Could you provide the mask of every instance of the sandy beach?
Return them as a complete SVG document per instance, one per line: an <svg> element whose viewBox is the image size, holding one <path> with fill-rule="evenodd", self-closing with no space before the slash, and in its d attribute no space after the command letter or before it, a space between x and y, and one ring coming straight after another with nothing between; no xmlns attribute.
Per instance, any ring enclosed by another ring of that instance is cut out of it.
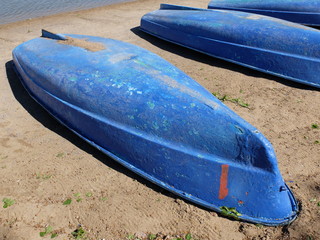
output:
<svg viewBox="0 0 320 240"><path fill-rule="evenodd" d="M0 26L0 100L0 198L15 200L11 207L0 208L0 240L25 240L48 239L55 233L54 239L75 239L71 233L81 227L86 233L87 239L96 240L148 239L149 234L157 235L159 239L172 239L186 236L189 232L194 240L226 240L253 239L258 240L291 239L315 240L320 238L320 128L314 128L320 125L320 90L258 72L201 54L152 37L139 30L140 19L145 13L158 9L161 2L203 8L207 8L208 0L138 0L133 2L123 3L82 11L55 15L8 24ZM301 210L297 219L289 226L269 227L230 220L182 199L154 185L126 169L85 142L55 120L30 97L21 84L12 67L12 50L23 42L40 36L42 29L62 33L90 35L116 39L134 44L156 53L183 71L210 91L220 96L227 95L229 99L237 99L248 104L248 108L229 100L224 103L239 115L262 132L272 144L277 155L279 167L283 177L298 199ZM40 232L45 232L46 227L48 234L40 238Z"/></svg>

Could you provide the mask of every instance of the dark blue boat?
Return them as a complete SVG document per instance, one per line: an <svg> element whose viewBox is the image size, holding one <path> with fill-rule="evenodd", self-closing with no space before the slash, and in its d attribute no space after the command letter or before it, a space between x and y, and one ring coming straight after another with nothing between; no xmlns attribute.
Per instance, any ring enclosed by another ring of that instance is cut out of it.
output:
<svg viewBox="0 0 320 240"><path fill-rule="evenodd" d="M200 85L181 71L155 54L133 45L115 40L81 35L57 35L44 32L44 37L34 39L17 46L13 52L14 64L24 86L33 98L58 120L88 142L126 167L156 184L184 198L208 208L243 220L270 225L287 224L295 219L297 212L297 203L290 190L286 185L278 169L274 150L266 138L256 129L234 113Z"/></svg>
<svg viewBox="0 0 320 240"><path fill-rule="evenodd" d="M148 13L142 17L141 22L140 29L148 33L171 42L199 51L203 53L254 69L315 87L320 87L320 79L318 73L320 66L320 48L319 44L320 36L320 31L294 23L265 16L235 11L201 9L162 4L159 10Z"/></svg>
<svg viewBox="0 0 320 240"><path fill-rule="evenodd" d="M265 15L286 20L302 24L316 26L320 26L320 0L250 0L246 1L238 0L211 0L209 3L208 8L215 9L221 9L230 10L241 11Z"/></svg>

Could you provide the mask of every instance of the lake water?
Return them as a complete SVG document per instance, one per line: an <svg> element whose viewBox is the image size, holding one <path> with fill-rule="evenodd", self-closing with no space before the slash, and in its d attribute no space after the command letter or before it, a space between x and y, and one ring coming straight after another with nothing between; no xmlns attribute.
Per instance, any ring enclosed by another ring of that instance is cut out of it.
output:
<svg viewBox="0 0 320 240"><path fill-rule="evenodd" d="M121 2L125 2L128 0L0 0L0 24L3 24L17 21L22 20L55 14L63 12L75 11L80 10L103 6Z"/></svg>

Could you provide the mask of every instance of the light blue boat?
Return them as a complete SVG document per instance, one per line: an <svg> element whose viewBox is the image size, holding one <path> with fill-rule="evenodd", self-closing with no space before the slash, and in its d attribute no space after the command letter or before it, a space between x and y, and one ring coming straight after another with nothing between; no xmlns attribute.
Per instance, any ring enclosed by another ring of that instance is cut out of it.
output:
<svg viewBox="0 0 320 240"><path fill-rule="evenodd" d="M159 10L153 11L144 15L141 19L140 29L150 34L160 38L206 54L250 68L300 83L319 88L320 86L320 78L318 73L320 68L320 31L315 29L298 24L265 16L242 12L223 10L213 10L193 8L164 4L162 4Z"/></svg>
<svg viewBox="0 0 320 240"><path fill-rule="evenodd" d="M139 47L116 40L80 35L66 35L44 32L43 37L28 41L16 47L13 52L14 65L24 86L32 97L59 121L88 142L129 169L156 184L186 199L213 210L224 213L238 219L270 225L288 224L295 219L298 211L296 200L285 183L279 171L275 154L271 144L260 132L237 115L196 82L181 71L160 57Z"/></svg>
<svg viewBox="0 0 320 240"><path fill-rule="evenodd" d="M211 0L209 3L208 8L215 9L219 9L241 11L265 15L286 20L289 21L307 25L320 26L320 0Z"/></svg>

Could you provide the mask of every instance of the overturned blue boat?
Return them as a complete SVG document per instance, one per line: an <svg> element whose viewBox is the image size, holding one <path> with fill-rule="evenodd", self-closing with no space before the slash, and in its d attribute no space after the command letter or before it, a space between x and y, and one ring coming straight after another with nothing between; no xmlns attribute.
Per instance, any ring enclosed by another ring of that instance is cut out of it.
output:
<svg viewBox="0 0 320 240"><path fill-rule="evenodd" d="M23 84L33 98L58 120L89 143L131 170L154 183L186 199L208 208L238 219L269 225L287 224L295 219L298 211L296 200L282 178L278 168L275 153L270 143L258 130L246 122L218 100L200 85L181 71L160 57L139 47L116 40L80 35L66 35L44 32L42 37L28 41L16 47L13 52L14 65Z"/></svg>
<svg viewBox="0 0 320 240"><path fill-rule="evenodd" d="M320 26L320 0L250 0L246 1L236 0L211 0L209 3L208 8L215 9L222 9L229 10L242 11L264 15L282 19L302 24L314 26Z"/></svg>
<svg viewBox="0 0 320 240"><path fill-rule="evenodd" d="M265 16L235 11L217 10L213 10L193 8L164 4L162 4L160 9L146 14L142 17L141 22L140 29L150 34L163 39L198 51L225 60L260 71L308 85L320 88L320 78L318 74L320 67L320 48L319 44L320 36L320 31L294 23Z"/></svg>

